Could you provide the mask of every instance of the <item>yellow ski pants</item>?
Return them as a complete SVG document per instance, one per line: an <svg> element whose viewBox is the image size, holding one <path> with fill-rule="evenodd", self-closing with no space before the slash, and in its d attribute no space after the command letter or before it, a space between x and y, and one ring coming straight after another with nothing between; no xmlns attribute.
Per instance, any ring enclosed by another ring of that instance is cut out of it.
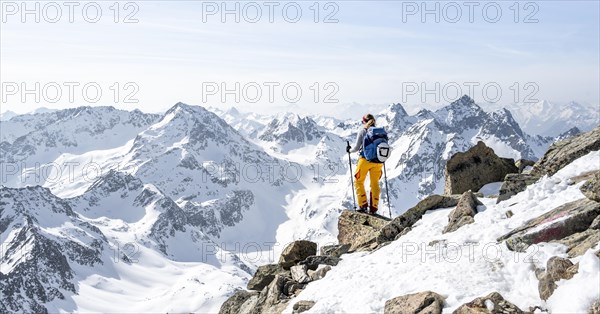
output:
<svg viewBox="0 0 600 314"><path fill-rule="evenodd" d="M358 163L355 174L356 182L355 188L358 199L358 203L360 208L368 207L369 203L371 212L377 211L380 193L379 180L382 175L382 163L375 163L367 161L364 157L360 157ZM369 174L370 180L370 201L368 204L364 183L368 174Z"/></svg>

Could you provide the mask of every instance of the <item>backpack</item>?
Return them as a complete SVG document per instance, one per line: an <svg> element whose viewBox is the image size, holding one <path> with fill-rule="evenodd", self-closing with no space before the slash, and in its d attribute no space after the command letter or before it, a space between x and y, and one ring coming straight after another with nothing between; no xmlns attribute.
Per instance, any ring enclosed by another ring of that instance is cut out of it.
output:
<svg viewBox="0 0 600 314"><path fill-rule="evenodd" d="M369 127L363 140L363 155L367 161L377 163L382 163L386 161L390 155L391 149L388 143L388 138L387 133L383 127Z"/></svg>

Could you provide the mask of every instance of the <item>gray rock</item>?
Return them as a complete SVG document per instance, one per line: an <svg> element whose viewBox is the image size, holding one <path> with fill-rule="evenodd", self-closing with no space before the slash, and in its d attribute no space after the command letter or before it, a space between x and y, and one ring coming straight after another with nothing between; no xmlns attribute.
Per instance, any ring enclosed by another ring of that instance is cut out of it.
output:
<svg viewBox="0 0 600 314"><path fill-rule="evenodd" d="M338 240L340 244L346 244L350 245L349 253L361 248L367 248L372 244L376 242L380 231L389 221L385 219L354 211L344 210L338 220Z"/></svg>
<svg viewBox="0 0 600 314"><path fill-rule="evenodd" d="M494 292L486 296L478 298L468 303L462 305L453 312L453 314L490 314L488 313L497 314L505 314L511 313L520 314L525 313L515 305L506 300L497 292ZM488 310L488 304L492 304L493 308L492 310Z"/></svg>
<svg viewBox="0 0 600 314"><path fill-rule="evenodd" d="M585 196L590 199L595 201L600 202L600 171L596 171L592 179L588 180L587 182L582 185L580 189Z"/></svg>
<svg viewBox="0 0 600 314"><path fill-rule="evenodd" d="M556 256L549 259L546 267L546 271L539 275L539 280L538 287L540 298L543 300L548 300L554 291L557 287L556 282L562 279L571 279L577 271L578 266L574 265L570 260Z"/></svg>
<svg viewBox="0 0 600 314"><path fill-rule="evenodd" d="M288 269L292 266L312 255L316 255L317 249L317 244L313 242L304 240L295 241L288 245L283 251L280 257L279 263L284 269Z"/></svg>
<svg viewBox="0 0 600 314"><path fill-rule="evenodd" d="M323 265L337 266L337 265L341 259L339 258L334 257L330 256L326 256L320 255L322 256L310 256L308 257L304 260L299 263L299 265L306 265L308 269L312 270L316 270L320 264L325 264Z"/></svg>
<svg viewBox="0 0 600 314"><path fill-rule="evenodd" d="M593 221L600 213L600 203L585 198L580 200L568 203L558 207L542 215L530 220L520 227L499 238L498 241L502 241L506 240L506 244L509 249L522 252L527 249L530 245L542 242L549 242L553 240L559 240L574 234L585 231L589 228Z"/></svg>
<svg viewBox="0 0 600 314"><path fill-rule="evenodd" d="M538 288L539 294L541 299L545 301L546 300L552 295L557 286L555 282L552 278L551 275L545 272L541 277L539 280L538 284Z"/></svg>
<svg viewBox="0 0 600 314"><path fill-rule="evenodd" d="M434 292L428 291L417 293L396 297L385 302L384 311L385 314L438 314L442 313L442 309L444 304L444 298L440 295Z"/></svg>
<svg viewBox="0 0 600 314"><path fill-rule="evenodd" d="M321 247L321 255L328 255L334 257L338 257L338 258L343 254L347 253L350 248L350 244L339 244L335 245L330 245Z"/></svg>
<svg viewBox="0 0 600 314"><path fill-rule="evenodd" d="M220 309L219 314L237 314L243 312L242 308L245 303L253 297L257 297L260 292L254 291L239 290L230 297L222 304Z"/></svg>
<svg viewBox="0 0 600 314"><path fill-rule="evenodd" d="M272 282L277 274L290 274L278 264L269 264L267 265L259 266L256 272L249 282L248 281L247 289L252 290L256 290L260 291Z"/></svg>
<svg viewBox="0 0 600 314"><path fill-rule="evenodd" d="M591 227L587 230L573 234L567 237L554 241L565 245L568 247L567 252L568 256L571 258L582 255L588 250L596 246L600 240L600 231L592 228Z"/></svg>
<svg viewBox="0 0 600 314"><path fill-rule="evenodd" d="M507 174L501 187L499 191L499 195L497 199L497 203L506 200L515 195L521 192L526 190L527 186L531 185L539 180L539 177L531 174Z"/></svg>
<svg viewBox="0 0 600 314"><path fill-rule="evenodd" d="M310 281L310 277L308 276L307 271L308 269L306 265L295 265L297 266L292 266L290 269L292 278L299 283L306 283Z"/></svg>
<svg viewBox="0 0 600 314"><path fill-rule="evenodd" d="M460 195L452 195L448 196L436 195L435 194L427 197L401 215L385 225L381 231L377 241L379 243L383 243L396 240L398 235L408 228L408 230L429 210L433 210L441 208L449 208L457 205Z"/></svg>
<svg viewBox="0 0 600 314"><path fill-rule="evenodd" d="M444 194L448 195L453 194L460 194L470 190L477 191L486 184L504 180L505 176L510 173L518 173L519 169L515 165L514 159L499 158L491 148L487 147L483 142L479 142L466 152L460 152L455 154L447 161L445 169L445 187Z"/></svg>
<svg viewBox="0 0 600 314"><path fill-rule="evenodd" d="M557 281L563 279L571 279L574 274L569 271L574 264L568 259L555 256L548 260L546 270L552 279L552 280Z"/></svg>
<svg viewBox="0 0 600 314"><path fill-rule="evenodd" d="M600 150L600 126L589 132L580 134L578 135L553 144L538 163L535 164L531 173L538 176L549 175L553 175L565 166L577 159L587 154L592 151Z"/></svg>
<svg viewBox="0 0 600 314"><path fill-rule="evenodd" d="M446 233L455 231L459 228L464 225L473 223L474 221L473 217L477 214L477 205L478 201L471 191L466 191L461 197L458 203L456 208L448 215L449 223L443 231L443 233Z"/></svg>
<svg viewBox="0 0 600 314"><path fill-rule="evenodd" d="M316 301L312 301L302 300L294 304L293 309L293 314L299 314L309 310L314 306L315 302Z"/></svg>
<svg viewBox="0 0 600 314"><path fill-rule="evenodd" d="M329 265L322 267L314 271L313 270L309 270L308 273L311 279L311 281L314 281L319 280L325 277L326 273L330 271L332 269L331 266L327 266Z"/></svg>
<svg viewBox="0 0 600 314"><path fill-rule="evenodd" d="M524 159L520 159L515 162L515 165L518 169L518 173L523 173L524 169L529 166L533 167L535 165L535 161Z"/></svg>

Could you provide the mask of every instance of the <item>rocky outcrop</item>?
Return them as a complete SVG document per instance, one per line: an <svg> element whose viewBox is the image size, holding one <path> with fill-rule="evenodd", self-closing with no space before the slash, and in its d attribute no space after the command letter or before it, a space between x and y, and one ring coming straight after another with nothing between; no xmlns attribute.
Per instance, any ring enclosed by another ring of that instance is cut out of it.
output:
<svg viewBox="0 0 600 314"><path fill-rule="evenodd" d="M579 232L564 238L554 241L562 244L567 246L567 253L570 258L583 255L586 251L596 246L600 240L600 231L590 226L589 229L582 232ZM597 217L592 224L598 219Z"/></svg>
<svg viewBox="0 0 600 314"><path fill-rule="evenodd" d="M593 176L593 178L592 178L582 185L580 189L583 194L588 198L595 201L600 202L600 171L596 171Z"/></svg>
<svg viewBox="0 0 600 314"><path fill-rule="evenodd" d="M299 283L307 283L312 280L311 279L307 273L308 269L306 265L295 265L297 266L292 266L290 269L292 278Z"/></svg>
<svg viewBox="0 0 600 314"><path fill-rule="evenodd" d="M385 302L384 313L389 314L441 314L444 303L444 298L440 295L434 292L428 291L417 293L396 297Z"/></svg>
<svg viewBox="0 0 600 314"><path fill-rule="evenodd" d="M279 260L279 264L285 269L289 269L290 267L312 255L316 255L317 251L317 244L313 242L304 240L296 241L289 244L282 252Z"/></svg>
<svg viewBox="0 0 600 314"><path fill-rule="evenodd" d="M486 296L478 298L468 303L461 306L452 313L455 314L489 314L487 313L496 314L505 314L511 313L518 314L525 313L515 305L506 300L497 292L494 292Z"/></svg>
<svg viewBox="0 0 600 314"><path fill-rule="evenodd" d="M293 314L299 314L309 310L314 306L315 302L316 301L311 301L301 300L303 301L299 301L293 305Z"/></svg>
<svg viewBox="0 0 600 314"><path fill-rule="evenodd" d="M281 265L277 264L269 264L267 265L259 266L256 272L253 277L248 283L247 288L250 290L256 290L260 291L261 290L274 280L275 276L279 274L288 274L289 276L289 271L286 271Z"/></svg>
<svg viewBox="0 0 600 314"><path fill-rule="evenodd" d="M504 180L505 176L510 173L518 173L519 169L516 167L513 159L501 158L496 155L492 149L488 147L482 142L478 142L475 146L465 152L460 152L455 154L447 161L445 169L445 187L444 194L448 195L455 194L460 194L470 190L477 191L486 184Z"/></svg>
<svg viewBox="0 0 600 314"><path fill-rule="evenodd" d="M253 291L239 290L222 304L220 309L219 314L231 314L246 313L250 313L251 308L250 303L258 298L259 292Z"/></svg>
<svg viewBox="0 0 600 314"><path fill-rule="evenodd" d="M553 293L557 287L556 282L562 279L571 279L577 272L577 267L570 260L556 256L549 259L547 263L546 270L538 275L539 283L538 282L538 288L541 300L547 300Z"/></svg>
<svg viewBox="0 0 600 314"><path fill-rule="evenodd" d="M336 265L342 259L331 256L316 256L317 244L313 242L301 240L289 244L283 251L278 264L263 265L258 268L254 276L248 283L248 289L257 291L236 291L222 306L219 313L244 313L249 314L280 313L287 307L289 300L298 295L306 286L310 282L321 279L332 269L330 265ZM294 307L294 313L299 313L307 310L315 304L311 300L312 304L303 303Z"/></svg>
<svg viewBox="0 0 600 314"><path fill-rule="evenodd" d="M549 242L553 240L559 240L588 229L594 220L600 213L600 203L585 198L580 200L568 203L558 207L548 212L529 221L520 227L499 238L498 241L505 241L508 248L514 251L525 251L530 245L542 242Z"/></svg>
<svg viewBox="0 0 600 314"><path fill-rule="evenodd" d="M335 245L321 246L321 255L325 256L325 255L333 257L338 257L338 258L343 254L347 253L350 248L350 244L339 244Z"/></svg>
<svg viewBox="0 0 600 314"><path fill-rule="evenodd" d="M515 162L515 166L518 168L518 172L520 175L524 171L526 167L532 167L535 165L535 161L524 159L520 159Z"/></svg>
<svg viewBox="0 0 600 314"><path fill-rule="evenodd" d="M316 270L308 270L308 274L311 279L311 281L314 281L319 280L325 277L326 274L332 269L331 266L327 265L325 266L321 266Z"/></svg>
<svg viewBox="0 0 600 314"><path fill-rule="evenodd" d="M578 135L553 144L538 163L535 164L531 172L532 174L540 176L547 175L553 175L561 169L575 160L587 154L592 151L600 150L600 127L597 127L589 132Z"/></svg>
<svg viewBox="0 0 600 314"><path fill-rule="evenodd" d="M497 203L506 200L515 195L523 191L530 185L538 181L540 177L530 174L508 174L505 178L503 183L499 191L499 195L497 199Z"/></svg>
<svg viewBox="0 0 600 314"><path fill-rule="evenodd" d="M338 222L338 240L340 244L350 244L349 252L355 251L359 249L373 249L372 245L377 245L377 239L381 230L389 221L389 220L367 214L361 213L354 211L344 210L340 216Z"/></svg>
<svg viewBox="0 0 600 314"><path fill-rule="evenodd" d="M304 260L299 263L299 265L306 265L308 269L312 270L316 270L317 269L319 265L323 265L336 266L341 259L340 258L324 255L320 255L322 256L310 256L308 257Z"/></svg>
<svg viewBox="0 0 600 314"><path fill-rule="evenodd" d="M449 222L445 229L444 228L443 233L446 233L455 231L464 225L474 223L474 217L477 213L477 205L481 204L470 190L464 193L463 193L458 202L457 207L450 213L448 218Z"/></svg>
<svg viewBox="0 0 600 314"><path fill-rule="evenodd" d="M421 201L415 206L409 209L401 215L385 225L385 226L381 231L378 240L379 243L389 242L394 240L404 231L411 228L428 210L433 210L441 208L447 208L457 206L460 196L456 195L443 196L441 195L430 195Z"/></svg>

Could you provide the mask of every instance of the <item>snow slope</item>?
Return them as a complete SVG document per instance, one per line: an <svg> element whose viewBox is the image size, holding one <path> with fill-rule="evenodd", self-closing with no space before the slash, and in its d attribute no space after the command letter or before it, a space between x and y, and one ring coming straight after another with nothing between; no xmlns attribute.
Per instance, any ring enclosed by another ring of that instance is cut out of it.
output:
<svg viewBox="0 0 600 314"><path fill-rule="evenodd" d="M324 279L311 283L294 300L313 300L317 302L307 313L373 313L382 312L386 300L402 295L430 290L447 297L444 312L449 313L461 305L481 296L497 291L509 301L524 309L537 305L543 305L552 313L585 313L592 302L600 297L600 262L592 250L573 261L580 262L581 271L570 281L560 281L555 294L546 302L539 299L535 267L544 267L548 259L553 256L566 257L565 247L559 244L545 243L530 247L525 253L516 253L508 250L505 245L496 243L496 238L519 226L526 221L565 203L585 197L578 191L581 184L569 185L569 178L590 170L599 170L600 152L596 151L582 157L553 176L544 178L509 200L496 205L494 199L481 199L484 205L478 207L475 223L464 226L455 232L442 234L452 207L428 212L406 235L373 253L361 252L343 255L340 263L330 271ZM515 214L510 218L506 218L505 212L509 209ZM290 313L295 301L291 300L286 312ZM442 241L437 245L428 245L433 240Z"/></svg>

